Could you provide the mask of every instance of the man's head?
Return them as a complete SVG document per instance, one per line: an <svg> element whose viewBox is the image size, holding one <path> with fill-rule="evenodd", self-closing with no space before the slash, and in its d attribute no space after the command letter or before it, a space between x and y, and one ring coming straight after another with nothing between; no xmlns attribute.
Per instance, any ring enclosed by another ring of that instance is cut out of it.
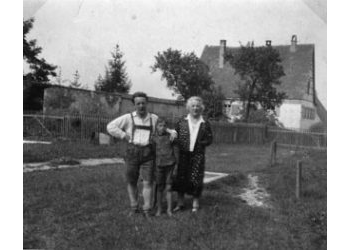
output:
<svg viewBox="0 0 350 250"><path fill-rule="evenodd" d="M132 97L132 101L135 107L135 109L138 115L141 116L141 117L146 115L147 113L147 106L148 98L146 94L142 92L135 92Z"/></svg>
<svg viewBox="0 0 350 250"><path fill-rule="evenodd" d="M167 126L167 123L165 119L161 117L159 117L157 121L156 130L157 128L157 133L160 134L164 134L166 130Z"/></svg>

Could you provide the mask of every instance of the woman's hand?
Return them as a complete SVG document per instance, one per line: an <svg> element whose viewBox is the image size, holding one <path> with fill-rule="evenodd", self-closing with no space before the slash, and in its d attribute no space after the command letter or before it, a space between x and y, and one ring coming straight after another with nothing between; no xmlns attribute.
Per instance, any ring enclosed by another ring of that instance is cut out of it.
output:
<svg viewBox="0 0 350 250"><path fill-rule="evenodd" d="M178 135L176 131L175 130L167 129L167 132L170 133L170 140L171 142L175 140L176 139Z"/></svg>

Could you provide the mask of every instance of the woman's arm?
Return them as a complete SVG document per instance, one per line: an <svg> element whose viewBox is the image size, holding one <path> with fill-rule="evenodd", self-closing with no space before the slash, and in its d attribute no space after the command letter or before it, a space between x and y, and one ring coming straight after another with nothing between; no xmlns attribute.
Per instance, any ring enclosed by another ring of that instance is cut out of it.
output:
<svg viewBox="0 0 350 250"><path fill-rule="evenodd" d="M209 122L205 122L204 128L204 132L200 141L199 142L201 145L206 147L207 146L211 145L213 140L213 136L210 124Z"/></svg>
<svg viewBox="0 0 350 250"><path fill-rule="evenodd" d="M205 122L207 123L206 126L207 132L206 130L207 138L207 145L205 146L210 146L208 145L212 144L213 140L213 136L210 123L209 122Z"/></svg>

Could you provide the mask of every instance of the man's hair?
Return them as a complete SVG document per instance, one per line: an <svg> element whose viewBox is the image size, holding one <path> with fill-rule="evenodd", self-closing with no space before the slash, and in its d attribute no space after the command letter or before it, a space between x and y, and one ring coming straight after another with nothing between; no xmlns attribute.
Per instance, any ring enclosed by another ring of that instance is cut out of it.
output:
<svg viewBox="0 0 350 250"><path fill-rule="evenodd" d="M132 101L134 105L135 103L135 98L139 97L143 97L147 100L145 101L148 101L148 97L146 93L142 92L135 92L132 96Z"/></svg>

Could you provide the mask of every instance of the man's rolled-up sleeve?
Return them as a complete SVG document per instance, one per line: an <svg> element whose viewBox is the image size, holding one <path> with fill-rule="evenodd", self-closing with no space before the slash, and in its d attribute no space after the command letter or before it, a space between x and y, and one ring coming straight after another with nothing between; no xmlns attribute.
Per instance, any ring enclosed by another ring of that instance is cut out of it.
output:
<svg viewBox="0 0 350 250"><path fill-rule="evenodd" d="M127 133L125 131L127 127L128 122L127 115L123 115L110 122L107 126L107 132L112 136L120 139L124 139Z"/></svg>

